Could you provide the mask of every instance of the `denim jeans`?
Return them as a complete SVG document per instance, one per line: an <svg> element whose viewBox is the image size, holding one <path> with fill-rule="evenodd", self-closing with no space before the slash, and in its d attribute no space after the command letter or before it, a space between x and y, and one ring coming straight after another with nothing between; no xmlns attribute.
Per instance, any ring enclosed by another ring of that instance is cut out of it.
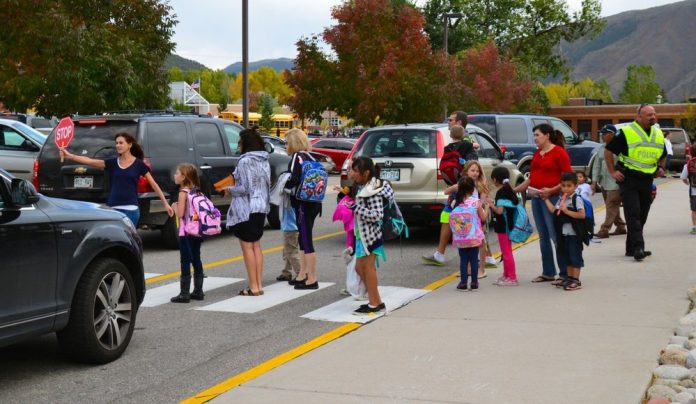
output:
<svg viewBox="0 0 696 404"><path fill-rule="evenodd" d="M114 209L124 214L129 218L136 228L138 227L138 223L140 215L139 210L139 209L132 210L118 209Z"/></svg>
<svg viewBox="0 0 696 404"><path fill-rule="evenodd" d="M202 237L184 236L179 237L181 272L181 277L190 277L190 266L193 265L195 275L203 275L203 268L200 256L200 252L202 240Z"/></svg>
<svg viewBox="0 0 696 404"><path fill-rule="evenodd" d="M460 278L462 283L467 284L468 280L467 270L468 264L471 264L471 272L472 284L478 284L479 255L479 247L471 247L469 248L458 248L460 259Z"/></svg>
<svg viewBox="0 0 696 404"><path fill-rule="evenodd" d="M557 262L558 268L558 272L561 277L567 278L567 269L564 257L562 255L556 254L556 263L554 261L554 248L552 248L552 242L555 247L557 242L556 238L553 215L548 209L544 201L539 198L531 198L532 208L532 212L539 237L539 242L542 259L542 274L546 277L555 277L557 272L555 267ZM560 197L553 196L548 199L555 205Z"/></svg>

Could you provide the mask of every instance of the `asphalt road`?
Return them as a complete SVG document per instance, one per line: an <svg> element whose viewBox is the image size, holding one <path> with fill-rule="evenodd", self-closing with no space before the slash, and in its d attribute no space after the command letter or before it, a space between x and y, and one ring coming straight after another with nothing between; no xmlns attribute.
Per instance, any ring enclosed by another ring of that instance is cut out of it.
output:
<svg viewBox="0 0 696 404"><path fill-rule="evenodd" d="M169 303L152 308L144 307L139 310L134 336L122 358L110 364L99 366L75 364L60 354L54 334L0 349L0 403L57 402L139 402L168 403L181 400L306 342L342 324L338 323L305 319L299 316L345 298L338 293L345 283L345 267L341 254L344 247L345 234L339 234L315 242L318 258L318 277L321 282L334 282L333 286L253 314L246 314L200 311L191 309L227 299L237 294L246 283L240 282L207 292L205 301L182 305ZM453 272L458 266L454 259L448 267L421 266L419 256L432 251L437 242L437 228L412 228L409 240L387 243L388 262L379 269L380 285L420 288ZM229 263L223 261L242 256L238 240L225 231L221 236L206 241L201 249L204 264L212 264L205 272L210 277L247 278L242 259ZM159 242L159 233L143 232L146 272L164 274L179 273L179 251L166 250ZM340 232L343 225L330 222L335 205L335 195L329 195L325 201L323 215L315 222L314 237ZM281 251L265 253L264 286L272 285L282 266ZM262 239L263 249L282 246L282 233L278 230L267 230ZM148 284L148 290L167 284L178 282L178 275L169 279ZM298 376L298 383L302 383L305 376Z"/></svg>
<svg viewBox="0 0 696 404"><path fill-rule="evenodd" d="M188 304L168 304L140 309L133 338L123 357L111 364L96 366L75 364L60 354L54 334L0 349L0 403L50 402L54 403L97 402L168 403L180 401L338 327L341 323L305 319L300 316L345 298L338 293L345 283L345 268L341 254L344 247L344 234L335 234L342 230L342 225L330 221L336 203L334 195L329 195L324 203L324 214L316 220L315 237L334 234L315 242L318 258L318 279L322 282L334 282L332 286L253 314L247 314L191 310L235 296L245 283L241 282L215 289L206 293L205 301ZM458 259L453 251L448 250L448 265L443 267L421 265L421 255L431 253L437 244L438 228L411 228L410 239L387 243L388 262L378 270L380 285L421 288L458 270ZM225 231L221 236L206 241L202 248L202 256L208 277L246 278L238 240ZM167 250L160 244L159 233L143 232L146 272L173 275L167 279L149 283L147 290L178 282L178 251ZM272 285L282 266L281 252L282 234L280 230L267 230L262 239L262 248L271 250L265 254L264 286ZM312 375L297 375L297 384L305 383ZM490 270L489 282L501 275L499 270ZM594 195L594 207L601 206L601 196ZM496 252L495 235L491 234L490 239Z"/></svg>

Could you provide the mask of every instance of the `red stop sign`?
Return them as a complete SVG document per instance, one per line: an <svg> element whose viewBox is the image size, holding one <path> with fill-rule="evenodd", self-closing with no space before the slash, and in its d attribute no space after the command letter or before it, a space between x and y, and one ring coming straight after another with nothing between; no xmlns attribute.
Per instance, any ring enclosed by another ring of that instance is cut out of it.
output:
<svg viewBox="0 0 696 404"><path fill-rule="evenodd" d="M55 129L55 135L54 139L56 144L59 148L68 146L73 138L74 132L74 122L68 117L64 117L66 118L61 119L59 123Z"/></svg>

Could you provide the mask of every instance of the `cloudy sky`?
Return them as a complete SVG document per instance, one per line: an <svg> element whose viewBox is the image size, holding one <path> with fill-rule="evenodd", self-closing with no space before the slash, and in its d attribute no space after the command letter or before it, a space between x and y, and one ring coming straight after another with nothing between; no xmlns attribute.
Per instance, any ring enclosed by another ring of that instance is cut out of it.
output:
<svg viewBox="0 0 696 404"><path fill-rule="evenodd" d="M221 69L235 62L241 61L241 0L168 0L179 22L175 29L174 41L177 45L175 53L186 58L195 60L211 68ZM294 58L296 53L295 43L301 37L321 33L324 28L331 25L330 9L342 0L249 0L249 61L281 57ZM606 0L602 2L604 17L629 10L642 9L677 2L674 0ZM578 9L583 0L568 0L571 10Z"/></svg>

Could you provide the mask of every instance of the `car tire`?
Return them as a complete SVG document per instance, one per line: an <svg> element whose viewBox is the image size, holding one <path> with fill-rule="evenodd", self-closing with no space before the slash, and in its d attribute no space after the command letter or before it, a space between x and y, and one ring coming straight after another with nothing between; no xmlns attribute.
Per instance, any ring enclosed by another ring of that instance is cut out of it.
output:
<svg viewBox="0 0 696 404"><path fill-rule="evenodd" d="M268 214L267 213L267 218L269 225L271 229L280 229L281 226L280 223L279 207L277 205L271 204L270 205L270 210Z"/></svg>
<svg viewBox="0 0 696 404"><path fill-rule="evenodd" d="M79 361L98 364L108 363L120 357L129 344L134 329L138 305L135 286L131 274L123 263L113 258L98 258L89 265L79 282L73 296L68 326L57 333L59 343L64 351L72 357Z"/></svg>
<svg viewBox="0 0 696 404"><path fill-rule="evenodd" d="M169 249L175 250L179 248L179 233L175 217L169 217L161 229L161 240L164 246Z"/></svg>
<svg viewBox="0 0 696 404"><path fill-rule="evenodd" d="M523 175L525 179L529 178L530 172L530 163L526 163L519 167L519 170Z"/></svg>

